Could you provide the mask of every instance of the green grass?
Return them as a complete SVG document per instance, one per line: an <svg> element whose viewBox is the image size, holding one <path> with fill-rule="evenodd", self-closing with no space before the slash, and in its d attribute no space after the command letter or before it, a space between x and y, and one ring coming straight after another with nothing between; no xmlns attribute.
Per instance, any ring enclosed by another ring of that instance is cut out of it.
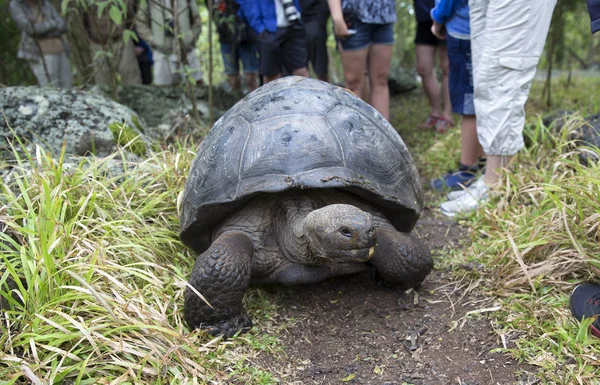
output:
<svg viewBox="0 0 600 385"><path fill-rule="evenodd" d="M568 297L575 284L589 280L600 281L600 164L582 165L579 161L580 151L568 139L567 130L558 133L543 125L540 117L556 109L576 112L568 121L567 128L582 124L580 116L600 112L600 79L587 79L569 84L564 78L553 83L553 108L548 108L542 95L542 83L534 83L527 109L528 118L525 133L529 146L520 152L502 176L500 187L489 204L461 221L470 231L470 240L460 250L446 251L438 264L453 267L458 278L483 279L480 289L501 302L502 310L492 315L499 326L497 332L513 343L507 349L515 358L537 366L542 383L566 384L571 383L597 383L600 372L600 341L586 331L591 321L579 325L569 313ZM413 112L403 112L405 105L398 107L394 123L412 151L424 179L434 178L447 169L455 166L459 158L460 138L456 128L450 135L437 136L430 132L416 134L413 127L428 114L426 107L415 102ZM483 264L483 271L463 271L460 264L474 261ZM426 202L434 209L441 198L428 192Z"/></svg>
<svg viewBox="0 0 600 385"><path fill-rule="evenodd" d="M231 341L214 340L202 332L189 333L182 319L183 290L194 258L178 241L178 213L176 204L182 191L190 164L195 155L193 144L184 143L152 155L143 163L131 164L118 152L107 158L82 158L74 164L61 159L54 160L39 149L28 158L19 160L19 164L3 182L0 197L0 223L7 225L7 231L0 234L0 283L2 294L11 304L0 315L0 383L61 383L65 381L76 384L109 383L204 383L213 379L248 378L249 383L273 383L272 375L251 369L247 353L256 350L277 351L279 342L268 334L250 335ZM269 331L276 307L254 290L247 300L253 318ZM19 284L12 297L4 283L8 280Z"/></svg>

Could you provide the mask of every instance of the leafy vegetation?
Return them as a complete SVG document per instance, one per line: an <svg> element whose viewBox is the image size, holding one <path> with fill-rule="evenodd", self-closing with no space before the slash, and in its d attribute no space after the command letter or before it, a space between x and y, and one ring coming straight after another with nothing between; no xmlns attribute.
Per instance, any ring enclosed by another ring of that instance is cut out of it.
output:
<svg viewBox="0 0 600 385"><path fill-rule="evenodd" d="M216 378L223 380L229 377L226 368L236 368L238 378L247 378L250 383L272 383L273 374L254 369L240 352L245 349L276 350L277 340L268 335L248 336L227 342L211 339L203 333L189 333L181 318L182 298L187 276L194 259L178 240L177 202L194 155L192 143L182 144L151 156L142 164L130 164L120 152L106 158L83 158L76 163L53 159L40 149L20 162L2 182L0 221L8 230L0 234L2 295L11 305L1 313L0 344L5 347L0 358L0 377L3 383L60 383L67 380L77 384L108 383L203 383ZM256 320L268 329L274 308L254 293L246 298ZM12 296L5 285L7 281L16 282L17 289Z"/></svg>

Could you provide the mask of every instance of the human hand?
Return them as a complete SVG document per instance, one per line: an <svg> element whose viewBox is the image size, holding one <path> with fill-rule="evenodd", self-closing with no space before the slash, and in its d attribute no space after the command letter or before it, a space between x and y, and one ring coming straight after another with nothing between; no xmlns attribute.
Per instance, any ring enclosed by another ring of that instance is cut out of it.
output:
<svg viewBox="0 0 600 385"><path fill-rule="evenodd" d="M340 19L338 20L334 20L334 32L335 36L342 40L348 39L347 38L351 35L348 31L348 27L344 19Z"/></svg>
<svg viewBox="0 0 600 385"><path fill-rule="evenodd" d="M145 48L144 48L140 46L136 46L135 48L135 52L136 56L140 56L141 55L145 52Z"/></svg>
<svg viewBox="0 0 600 385"><path fill-rule="evenodd" d="M443 40L446 39L446 33L444 25L438 23L434 21L432 26L431 29L432 34L438 38Z"/></svg>

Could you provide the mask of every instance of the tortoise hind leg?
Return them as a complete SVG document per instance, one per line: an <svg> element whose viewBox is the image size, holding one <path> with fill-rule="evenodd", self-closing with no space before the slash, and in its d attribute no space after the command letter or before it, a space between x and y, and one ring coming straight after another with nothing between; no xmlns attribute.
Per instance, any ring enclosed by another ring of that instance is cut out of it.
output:
<svg viewBox="0 0 600 385"><path fill-rule="evenodd" d="M224 335L229 338L239 331L246 332L250 330L252 324L242 304L243 297L249 285L254 247L252 240L248 235L242 232L232 231L220 235L207 250L198 257L193 268L189 283L195 290L205 298L209 305L193 290L189 287L186 288L184 298L184 317L191 329L200 328L205 329L212 335Z"/></svg>
<svg viewBox="0 0 600 385"><path fill-rule="evenodd" d="M377 241L374 255L370 262L374 266L375 266L380 277L387 282L398 284L403 288L418 287L429 273L433 267L433 261L429 252L424 245L422 241L410 234L399 232L394 229L381 227L376 229L376 237Z"/></svg>

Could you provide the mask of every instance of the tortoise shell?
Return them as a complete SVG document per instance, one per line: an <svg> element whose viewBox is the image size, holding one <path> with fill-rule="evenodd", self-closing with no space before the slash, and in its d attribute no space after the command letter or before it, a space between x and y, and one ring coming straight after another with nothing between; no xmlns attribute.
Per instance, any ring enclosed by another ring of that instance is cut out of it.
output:
<svg viewBox="0 0 600 385"><path fill-rule="evenodd" d="M238 102L216 122L199 148L190 170L183 197L181 209L181 241L200 254L210 246L212 228L228 215L246 203L249 198L262 193L278 193L292 189L337 189L349 192L365 200L379 209L398 231L408 232L414 227L422 207L422 192L418 173L410 154L398 133L376 110L346 89L316 80L299 77L285 77L261 87Z"/></svg>

